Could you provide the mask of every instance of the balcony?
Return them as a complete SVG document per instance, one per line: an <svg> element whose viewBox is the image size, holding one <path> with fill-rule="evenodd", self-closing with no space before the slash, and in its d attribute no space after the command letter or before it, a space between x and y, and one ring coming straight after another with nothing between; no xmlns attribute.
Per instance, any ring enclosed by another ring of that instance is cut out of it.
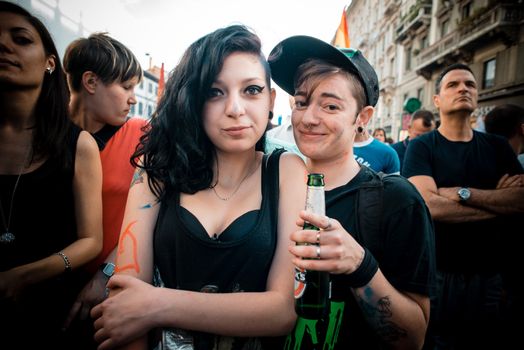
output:
<svg viewBox="0 0 524 350"><path fill-rule="evenodd" d="M518 40L519 28L520 23L524 18L524 8L519 5L500 4L489 8L485 8L475 16L469 17L459 22L456 29L430 46L421 51L414 61L415 71L429 80L433 71L443 66L448 65L461 59L468 61L471 57L472 53L479 47L487 45L491 42L497 41L502 42L509 46Z"/></svg>
<svg viewBox="0 0 524 350"><path fill-rule="evenodd" d="M395 76L389 75L381 79L379 83L380 91L381 93L386 94L392 94L394 91L396 87L396 80Z"/></svg>
<svg viewBox="0 0 524 350"><path fill-rule="evenodd" d="M401 18L400 23L396 30L396 42L400 43L407 39L410 34L415 32L419 28L424 25L429 25L431 21L431 14L432 6L431 1L423 0L419 0L416 4L411 7L408 13Z"/></svg>
<svg viewBox="0 0 524 350"><path fill-rule="evenodd" d="M384 6L384 17L387 17L392 15L397 11L400 6L400 0L386 0Z"/></svg>

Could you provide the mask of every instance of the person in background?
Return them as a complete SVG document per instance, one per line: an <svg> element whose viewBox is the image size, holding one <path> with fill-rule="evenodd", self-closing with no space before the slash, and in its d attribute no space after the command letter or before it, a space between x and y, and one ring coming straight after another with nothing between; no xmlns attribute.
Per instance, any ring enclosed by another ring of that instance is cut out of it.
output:
<svg viewBox="0 0 524 350"><path fill-rule="evenodd" d="M285 349L347 349L420 348L424 340L430 309L429 295L433 287L435 271L433 232L431 218L423 200L416 190L404 177L387 175L382 181L375 172L357 162L353 156L353 144L358 128L364 129L370 120L379 96L377 75L360 51L349 49L340 50L320 40L306 36L295 36L284 40L271 51L269 61L274 81L289 94L294 94L295 104L292 115L293 128L298 147L305 156L308 172L325 174L327 217L302 211L297 223L300 227L306 221L320 228L320 232L311 230L297 230L290 235L295 243L289 247L295 266L309 270L327 271L331 273L331 304L328 317L318 320L299 319L294 330L287 339ZM359 201L361 190L379 182L381 197ZM372 226L363 222L367 219L375 223L376 215L371 220L372 202L378 207L381 225Z"/></svg>
<svg viewBox="0 0 524 350"><path fill-rule="evenodd" d="M514 310L514 301L523 302L515 286L520 285L522 230L524 203L523 170L507 141L500 136L474 131L470 123L470 116L477 106L478 92L476 79L468 66L458 63L445 68L439 76L433 101L440 114L441 125L437 129L411 140L405 156L403 173L418 189L429 208L435 224L438 290L432 305L430 323L426 345L426 349L512 348L510 341L519 334L517 316L512 322L507 315L519 315Z"/></svg>
<svg viewBox="0 0 524 350"><path fill-rule="evenodd" d="M0 124L0 331L0 349L36 348L70 349L75 347L70 341L73 333L62 331L62 326L75 297L85 282L81 267L97 256L102 248L102 213L101 192L102 180L100 160L95 141L88 133L73 125L69 119L67 87L57 51L49 32L41 22L24 9L14 4L0 1Z"/></svg>
<svg viewBox="0 0 524 350"><path fill-rule="evenodd" d="M71 95L70 104L70 115L75 124L90 132L97 142L102 164L103 178L102 190L103 212L103 249L97 258L86 267L92 278L80 294L73 306L67 324L78 315L81 320L91 321L89 315L90 309L104 299L106 283L111 274L116 254L116 249L129 189L134 171L130 159L138 144L143 129L148 123L142 118L127 118L131 105L137 104L134 89L142 78L142 70L138 61L131 51L121 43L105 33L95 33L86 38L81 38L74 41L67 47L64 58L64 66Z"/></svg>
<svg viewBox="0 0 524 350"><path fill-rule="evenodd" d="M199 39L188 48L167 82L165 93L135 156L142 159L130 191L120 237L117 259L117 274L110 279L108 286L112 291L110 297L92 310L100 350L121 346L146 348L145 334L154 327L173 327L177 330L164 331L196 349L228 348L260 348L263 341L260 337L284 335L292 329L296 316L293 307L293 266L286 250L290 243L289 234L296 229L295 219L305 203L305 168L301 159L294 154L277 152L263 155L263 138L269 114L273 107L275 92L271 89L269 68L263 55L259 38L244 26L235 25L219 29ZM154 271L158 271L156 283L166 288L152 287Z"/></svg>
<svg viewBox="0 0 524 350"><path fill-rule="evenodd" d="M405 153L408 146L409 142L413 139L434 129L435 127L435 123L433 114L429 111L425 110L418 110L412 114L408 127L408 136L403 140L399 142L393 144L392 147L397 153L400 161L400 173L402 176L402 167Z"/></svg>
<svg viewBox="0 0 524 350"><path fill-rule="evenodd" d="M377 172L382 172L386 174L400 174L400 162L397 153L388 145L370 136L365 126L359 126L357 130L353 147L354 155L355 159L361 164L365 165Z"/></svg>
<svg viewBox="0 0 524 350"><path fill-rule="evenodd" d="M373 138L374 138L383 143L386 143L387 135L385 129L381 128L376 128L373 132L372 134Z"/></svg>
<svg viewBox="0 0 524 350"><path fill-rule="evenodd" d="M507 104L505 105L497 106L487 114L484 121L486 132L502 136L507 139L511 147L516 154L522 166L524 167L524 108L516 105Z"/></svg>

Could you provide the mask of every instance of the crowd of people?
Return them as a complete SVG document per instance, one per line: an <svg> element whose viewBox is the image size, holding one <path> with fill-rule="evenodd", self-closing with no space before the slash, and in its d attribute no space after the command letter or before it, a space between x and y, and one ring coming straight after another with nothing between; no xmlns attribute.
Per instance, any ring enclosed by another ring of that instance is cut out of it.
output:
<svg viewBox="0 0 524 350"><path fill-rule="evenodd" d="M261 39L244 25L231 25L211 32L190 45L169 77L164 92L150 121L128 116L144 71L127 46L103 32L71 42L61 60L48 30L40 20L18 5L0 0L0 316L0 348L105 349L441 349L504 348L517 341L523 290L518 280L520 233L524 219L524 170L517 157L524 151L524 116L521 106L500 106L485 117L486 134L472 129L469 119L477 107L478 86L470 67L461 63L444 68L438 78L434 102L440 123L437 129L433 113L421 109L411 116L406 139L390 146L385 129L368 130L380 94L377 73L358 49L340 49L310 36L293 36L278 43L266 59L261 50ZM293 296L295 268L329 272L331 289L328 315L314 320L296 316ZM322 173L325 180L326 216L304 210L307 173ZM276 93L272 81L290 95L291 117L282 127L270 129ZM302 229L307 221L321 231Z"/></svg>

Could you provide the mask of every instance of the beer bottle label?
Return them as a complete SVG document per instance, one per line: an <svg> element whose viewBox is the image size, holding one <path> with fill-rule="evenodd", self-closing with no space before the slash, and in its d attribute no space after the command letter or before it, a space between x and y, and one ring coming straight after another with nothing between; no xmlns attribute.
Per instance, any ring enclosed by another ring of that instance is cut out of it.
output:
<svg viewBox="0 0 524 350"><path fill-rule="evenodd" d="M324 187L308 186L305 210L309 212L316 213L314 214L324 215L325 211L325 204Z"/></svg>
<svg viewBox="0 0 524 350"><path fill-rule="evenodd" d="M306 281L306 270L301 268L295 267L294 289L294 295L295 299L298 299L302 297L304 293L307 286Z"/></svg>

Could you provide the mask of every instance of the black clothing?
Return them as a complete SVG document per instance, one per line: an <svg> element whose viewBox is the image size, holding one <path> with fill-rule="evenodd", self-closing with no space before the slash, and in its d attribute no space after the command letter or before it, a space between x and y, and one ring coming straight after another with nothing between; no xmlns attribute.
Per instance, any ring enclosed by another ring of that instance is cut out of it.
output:
<svg viewBox="0 0 524 350"><path fill-rule="evenodd" d="M407 148L410 140L408 136L403 140L398 142L391 145L391 146L397 153L399 158L400 164L400 175L403 175L403 163L406 151Z"/></svg>
<svg viewBox="0 0 524 350"><path fill-rule="evenodd" d="M21 175L14 199L11 222L11 230L17 237L12 243L0 244L0 271L6 271L14 267L37 261L50 256L77 240L76 218L73 191L74 164L77 142L80 132L79 128L73 127L67 145L70 156L67 168L51 157L37 169L29 173ZM0 348L10 349L41 348L63 349L70 348L64 344L65 333L61 331L63 324L75 298L87 280L83 272L79 269L44 281L28 287L18 300L0 299ZM11 201L11 194L18 175L0 175L0 191L1 201L4 207Z"/></svg>
<svg viewBox="0 0 524 350"><path fill-rule="evenodd" d="M431 315L425 348L498 348L507 337L503 332L509 306L512 302L516 290L514 280L521 271L515 271L520 264L517 258L521 244L520 232L522 225L522 215L500 215L493 219L470 222L450 223L435 221L435 231L438 277L438 294L432 301ZM438 188L455 187L469 187L477 189L495 189L500 178L505 174L513 175L524 172L506 140L499 136L473 131L473 140L466 142L455 142L447 140L437 129L411 141L405 157L403 175L409 177L420 175L432 176Z"/></svg>
<svg viewBox="0 0 524 350"><path fill-rule="evenodd" d="M362 167L357 176L345 185L326 192L326 216L337 219L343 226L359 243L367 248L375 257L383 274L394 287L401 291L417 293L429 296L434 285L434 250L432 221L422 198L413 186L404 178L394 175L384 177L382 224L377 236L373 236L370 232L360 232L356 216L357 195L361 186L378 175L366 167ZM332 282L332 293L330 314L328 320L306 320L299 318L294 331L287 339L286 349L379 349L385 347L368 324L349 287L335 278Z"/></svg>
<svg viewBox="0 0 524 350"><path fill-rule="evenodd" d="M220 235L215 239L207 233L196 217L180 205L178 193L162 202L154 237L154 262L166 287L192 291L228 293L233 292L261 292L266 290L267 277L271 266L277 243L277 227L279 187L279 173L278 164L281 151L276 151L270 156L264 155L262 170L262 202L259 210L247 212L238 218ZM195 343L201 343L205 337L200 333L194 333ZM236 347L247 340L236 338ZM242 223L247 219L255 219L253 223ZM219 342L221 337L215 337L214 341Z"/></svg>

